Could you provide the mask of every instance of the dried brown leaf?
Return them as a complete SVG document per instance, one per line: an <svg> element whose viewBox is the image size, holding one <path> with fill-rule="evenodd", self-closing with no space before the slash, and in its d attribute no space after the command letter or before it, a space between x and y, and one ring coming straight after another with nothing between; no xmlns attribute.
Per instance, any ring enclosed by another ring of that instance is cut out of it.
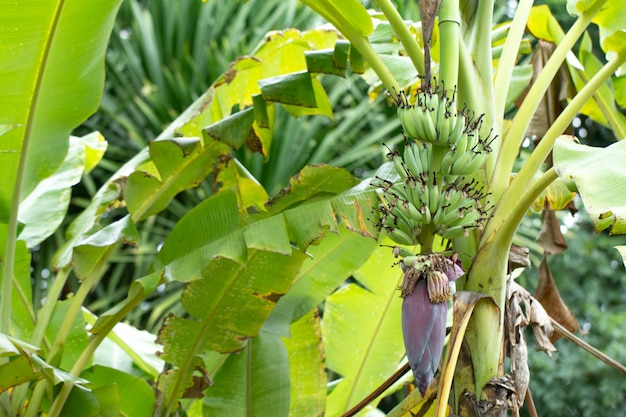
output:
<svg viewBox="0 0 626 417"><path fill-rule="evenodd" d="M563 64L552 81L537 109L526 132L526 136L537 136L537 143L554 122L563 109L572 84L568 72L567 66ZM531 59L531 64L533 67L533 78L528 87L532 86L537 77L542 70L552 54L556 46L554 44L540 40L535 47ZM515 103L519 106L525 97L528 90L526 90ZM550 155L548 162L550 167L552 164Z"/></svg>
<svg viewBox="0 0 626 417"><path fill-rule="evenodd" d="M562 299L557 288L545 257L544 257L538 269L539 277L539 281L535 296L536 299L540 302L548 316L552 318L572 333L573 332L580 329L578 322L565 303ZM552 343L562 337L554 332L550 339Z"/></svg>
<svg viewBox="0 0 626 417"><path fill-rule="evenodd" d="M544 250L544 255L551 255L560 253L567 249L567 243L561 232L560 225L556 216L556 214L553 210L547 209L542 212L542 227L538 237L537 241Z"/></svg>
<svg viewBox="0 0 626 417"><path fill-rule="evenodd" d="M421 18L422 30L422 34L424 42L424 55L425 73L422 82L422 90L430 90L431 74L430 43L432 35L435 19L441 0L417 0Z"/></svg>
<svg viewBox="0 0 626 417"><path fill-rule="evenodd" d="M531 265L528 248L512 244L509 252L508 263L508 269L507 274L509 274L514 270L518 268L525 267L530 267Z"/></svg>
<svg viewBox="0 0 626 417"><path fill-rule="evenodd" d="M550 341L550 338L553 334L553 328L551 324L550 317L546 312L539 301L532 297L529 292L514 281L511 281L509 285L509 294L507 306L507 313L504 314L507 321L508 339L509 348L515 345L518 339L515 326L523 327L529 324L533 324L532 328L539 350L546 351L549 355L556 349Z"/></svg>

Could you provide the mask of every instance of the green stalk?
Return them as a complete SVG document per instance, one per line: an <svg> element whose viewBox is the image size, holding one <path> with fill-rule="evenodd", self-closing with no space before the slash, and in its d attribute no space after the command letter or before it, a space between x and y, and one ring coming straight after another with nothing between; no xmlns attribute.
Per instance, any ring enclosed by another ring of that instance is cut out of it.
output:
<svg viewBox="0 0 626 417"><path fill-rule="evenodd" d="M376 2L385 16L386 16L391 26L398 37L411 61L419 74L424 74L424 56L423 52L414 36L407 27L403 19L393 4L390 0L376 0Z"/></svg>
<svg viewBox="0 0 626 417"><path fill-rule="evenodd" d="M98 347L107 336L113 329L131 310L145 299L144 295L135 298L132 302L125 305L124 308L111 317L109 321L95 334L91 338L88 345L83 351L70 371L70 375L79 376L86 366ZM65 382L59 392L56 396L47 417L58 417L74 385L70 382Z"/></svg>
<svg viewBox="0 0 626 417"><path fill-rule="evenodd" d="M448 89L455 88L458 84L459 64L460 23L461 19L459 9L459 0L443 0L440 7L439 12L440 46L440 58L439 79Z"/></svg>
<svg viewBox="0 0 626 417"><path fill-rule="evenodd" d="M385 87L389 92L392 98L395 100L400 89L400 87L398 83L387 67L382 61L373 49L367 38L351 30L348 33L342 32L359 52L361 55L369 64L378 76Z"/></svg>
<svg viewBox="0 0 626 417"><path fill-rule="evenodd" d="M524 194L536 173L550 152L557 138L566 128L582 107L593 95L597 90L626 60L626 47L618 52L617 57L606 64L580 91L558 117L546 133L537 147L529 157L520 171L498 202L492 218L488 223L483 234L483 241L491 240L491 235L499 232L500 224L510 221L510 217L519 209L519 196Z"/></svg>
<svg viewBox="0 0 626 417"><path fill-rule="evenodd" d="M49 362L55 360L55 356L61 352L75 319L80 312L82 308L84 301L91 290L99 281L107 261L111 253L115 248L115 244L107 249L94 267L92 272L81 284L78 290L72 299L66 315L47 356Z"/></svg>
<svg viewBox="0 0 626 417"><path fill-rule="evenodd" d="M518 209L508 218L498 225L497 233L490 235L487 242L482 242L472 266L465 286L466 290L484 293L494 298L500 310L500 315L493 314L493 309L477 305L469 325L466 337L470 351L474 372L475 385L477 390L482 389L488 381L502 373L501 346L503 335L503 318L505 302L506 285L506 275L509 249L518 226L528 209L545 188L557 178L556 171L552 168L537 179L518 201Z"/></svg>
<svg viewBox="0 0 626 417"><path fill-rule="evenodd" d="M498 156L493 177L489 188L497 202L508 185L509 179L517 153L533 115L551 82L565 59L567 54L590 23L592 19L597 13L607 0L600 0L580 16L559 44L532 86L523 102L512 123L505 133L501 151Z"/></svg>
<svg viewBox="0 0 626 417"><path fill-rule="evenodd" d="M40 346L44 342L46 342L44 338L45 332L51 318L53 310L67 281L69 274L69 267L59 270L46 296L46 300L44 304L37 314L38 318L31 338L30 343L36 346Z"/></svg>
<svg viewBox="0 0 626 417"><path fill-rule="evenodd" d="M40 347L43 343L49 351L51 345L45 338L45 331L51 318L54 307L67 281L69 273L69 268L63 268L57 274L49 291L48 291L44 305L37 313L36 323L29 343ZM19 407L22 403L28 392L29 387L26 383L15 388L14 395L14 410L16 411L15 407ZM42 381L37 384L34 392L29 403L39 404L45 391L47 381ZM29 414L33 416L37 415L32 412Z"/></svg>
<svg viewBox="0 0 626 417"><path fill-rule="evenodd" d="M491 103L491 97L493 97L493 87L492 83L493 75L492 57L491 50L491 34L494 4L494 0L482 0L474 2L467 2L470 8L475 5L474 13L470 21L466 22L468 27L465 31L465 41L472 56L481 79L485 81L486 92L489 98L489 103Z"/></svg>
<svg viewBox="0 0 626 417"><path fill-rule="evenodd" d="M2 277L2 290L0 296L0 333L10 335L10 328L12 312L12 302L14 267L16 248L17 233L18 215L20 199L20 194L26 160L26 151L32 122L27 124L24 143L20 156L18 168L9 217L5 247L4 260L4 265Z"/></svg>
<svg viewBox="0 0 626 417"><path fill-rule="evenodd" d="M93 287L98 283L111 252L115 249L115 244L106 250L103 255L94 267L92 272L81 284L76 294L72 299L70 306L47 356L47 362L54 366L61 358L56 356L61 353L68 335L76 317L79 313L83 305L85 299ZM30 399L28 408L25 417L36 417L46 392L48 381L44 380L38 383ZM56 301L55 299L51 306L46 304L47 310L47 318L44 320L49 320ZM38 329L38 333L34 337L41 337L46 327L42 324ZM67 276L62 276L62 280L67 278Z"/></svg>
<svg viewBox="0 0 626 417"><path fill-rule="evenodd" d="M501 121L504 117L505 103L509 85L515 65L519 47L526 28L526 24L533 4L533 0L520 0L507 37L504 46L502 54L499 60L494 79L494 121ZM499 130L502 130L500 126Z"/></svg>
<svg viewBox="0 0 626 417"><path fill-rule="evenodd" d="M399 85L392 74L373 49L366 36L358 31L351 22L340 13L328 13L334 7L327 7L333 3L329 0L324 0L316 2L311 0L303 0L303 2L331 23L351 42L352 46L356 48L364 59L368 62L392 97L395 100L400 89Z"/></svg>

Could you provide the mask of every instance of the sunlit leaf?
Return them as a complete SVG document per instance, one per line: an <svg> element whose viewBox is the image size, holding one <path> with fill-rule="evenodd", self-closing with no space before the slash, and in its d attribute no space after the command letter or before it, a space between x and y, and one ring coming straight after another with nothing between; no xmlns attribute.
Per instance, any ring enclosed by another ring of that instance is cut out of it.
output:
<svg viewBox="0 0 626 417"><path fill-rule="evenodd" d="M323 301L336 288L363 264L378 244L375 240L347 230L342 225L336 233L327 233L319 243L308 248L307 253L310 257L304 262L289 291L277 304L267 321L264 327L285 336L289 334L290 324L307 314Z"/></svg>
<svg viewBox="0 0 626 417"><path fill-rule="evenodd" d="M564 35L563 31L558 22L552 14L548 5L540 5L532 8L527 23L527 27L535 38L558 44L562 39Z"/></svg>
<svg viewBox="0 0 626 417"><path fill-rule="evenodd" d="M555 167L558 174L566 183L570 189L578 191L586 208L594 223L596 231L600 231L610 227L610 234L626 234L626 174L623 168L626 157L626 141L621 141L604 148L596 148L576 143L562 136L556 141L553 153Z"/></svg>
<svg viewBox="0 0 626 417"><path fill-rule="evenodd" d="M116 369L96 365L88 369L81 373L81 377L89 381L89 387L92 389L110 386L117 386L119 412L126 416L147 417L152 415L152 409L155 399L154 390L142 379Z"/></svg>
<svg viewBox="0 0 626 417"><path fill-rule="evenodd" d="M248 341L245 348L240 354L230 355L215 377L214 385L207 390L204 402L204 415L243 417L248 416L268 416L285 417L289 415L290 391L289 368L288 354L279 336L261 331L258 336Z"/></svg>
<svg viewBox="0 0 626 417"><path fill-rule="evenodd" d="M229 159L218 167L219 172L214 181L215 188L220 189L230 189L235 190L237 197L238 210L243 215L257 213L265 210L264 203L268 200L269 196L263 187L237 159Z"/></svg>
<svg viewBox="0 0 626 417"><path fill-rule="evenodd" d="M380 247L354 275L360 285L352 283L340 289L327 298L324 311L323 333L326 346L326 356L329 368L340 375L341 379L329 395L326 413L330 415L340 415L360 401L395 371L405 351L402 336L400 321L402 299L397 290L403 276L401 269L391 267L395 260L389 247ZM350 343L346 343L345 336L350 334Z"/></svg>
<svg viewBox="0 0 626 417"><path fill-rule="evenodd" d="M80 138L71 137L69 149L65 159L60 167L49 177L41 181L33 191L21 202L18 218L25 225L18 238L27 242L27 246L31 248L39 244L57 230L65 216L70 202L72 187L80 181L85 167L86 147Z"/></svg>
<svg viewBox="0 0 626 417"><path fill-rule="evenodd" d="M139 239L138 230L128 215L121 219L85 237L79 241L74 250L74 270L76 274L81 280L86 278L103 266L100 263L107 258L106 254L115 245L121 242L128 244L136 244Z"/></svg>
<svg viewBox="0 0 626 417"><path fill-rule="evenodd" d="M343 33L356 32L360 35L366 36L370 34L373 30L372 20L367 11L357 0L346 0L341 2L337 2L330 0L303 0L304 3L330 22Z"/></svg>
<svg viewBox="0 0 626 417"><path fill-rule="evenodd" d="M124 192L124 199L134 219L142 220L165 209L170 202L179 192L198 185L213 169L213 164L220 155L229 154L228 146L212 140L207 146L202 146L199 138L176 138L169 140L157 140L150 143L150 154L159 174L158 178L151 173L141 170L133 172L128 178Z"/></svg>
<svg viewBox="0 0 626 417"><path fill-rule="evenodd" d="M310 202L312 197L316 195L320 196L337 194L358 183L358 181L347 171L343 169L329 166L305 166L299 174L291 178L288 186L277 195L271 198L267 205L271 212L280 212L292 207L305 201Z"/></svg>
<svg viewBox="0 0 626 417"><path fill-rule="evenodd" d="M78 139L85 145L85 173L91 172L99 163L104 155L107 148L107 142L100 132L93 132Z"/></svg>
<svg viewBox="0 0 626 417"><path fill-rule="evenodd" d="M563 180L559 178L553 182L545 189L541 193L537 199L533 203L532 210L539 212L545 209L549 209L557 211L565 209L574 199L576 195L576 193L569 190Z"/></svg>
<svg viewBox="0 0 626 417"><path fill-rule="evenodd" d="M326 389L327 376L325 370L324 347L320 342L322 335L318 310L312 310L292 324L289 329L290 336L283 339L288 355L291 389L289 415L293 417L304 416L318 416L323 414L326 406Z"/></svg>
<svg viewBox="0 0 626 417"><path fill-rule="evenodd" d="M0 89L3 93L0 102L0 125L19 126L3 133L0 154L0 164L3 168L3 174L0 180L0 222L7 223L19 169L23 169L22 197L29 194L42 179L52 174L62 163L67 152L70 132L97 110L101 92L104 84L104 57L115 16L121 0L100 0L87 3L80 1L61 1L57 0L35 5L29 2L2 2L3 23L0 27L0 54L4 62L0 70ZM18 168L22 153L26 153L24 167ZM84 19L86 15L98 16L98 19Z"/></svg>

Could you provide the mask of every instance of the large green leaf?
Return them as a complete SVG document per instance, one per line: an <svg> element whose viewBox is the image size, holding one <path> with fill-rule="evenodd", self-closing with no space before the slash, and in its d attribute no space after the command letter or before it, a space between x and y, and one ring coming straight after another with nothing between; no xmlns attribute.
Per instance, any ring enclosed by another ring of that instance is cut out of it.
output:
<svg viewBox="0 0 626 417"><path fill-rule="evenodd" d="M336 233L328 233L318 244L310 246L307 250L310 258L305 261L297 275L292 286L285 296L281 298L267 320L264 327L280 334L288 336L291 323L299 319L312 310L318 305L355 271L364 263L378 244L375 240L347 230L342 225Z"/></svg>
<svg viewBox="0 0 626 417"><path fill-rule="evenodd" d="M42 3L32 1L16 2L1 0L0 5L0 54L2 61L0 68L0 125L13 125L17 127L3 134L0 151L0 164L3 168L3 174L0 180L0 222L7 223L18 178L23 175L21 195L26 196L44 178L53 173L62 163L68 148L68 139L72 130L96 111L104 81L104 55L117 10L122 0L100 0L89 2L78 0L55 0ZM90 20L85 16L99 16ZM21 157L26 162L20 166Z"/></svg>
<svg viewBox="0 0 626 417"><path fill-rule="evenodd" d="M361 400L395 371L405 352L401 332L401 299L397 290L404 275L399 267L392 268L395 260L389 247L380 247L354 275L360 285L352 283L340 289L327 299L324 312L323 329L328 367L342 377L328 397L326 416L339 416Z"/></svg>
<svg viewBox="0 0 626 417"><path fill-rule="evenodd" d="M324 347L320 342L322 337L319 314L318 310L312 310L290 326L290 338L283 338L289 357L289 369L291 384L291 390L289 415L293 417L306 416L323 416L326 405L326 387L327 377L325 368Z"/></svg>
<svg viewBox="0 0 626 417"><path fill-rule="evenodd" d="M345 189L350 183L329 181L326 187L310 182L310 178L317 178L317 170L325 179L330 171L336 176L341 173L329 167L311 167L298 175L299 181L297 186L286 188L275 202L284 199L289 203L282 208L296 206L283 212L278 211L279 205L272 207L272 211L250 216L245 223L240 224L240 215L235 191L224 190L206 200L191 211L179 222L164 245L157 264L165 266L165 279L188 282L181 300L190 317L184 318L169 316L159 334L159 342L164 345L162 358L175 367L159 378L160 406L163 412L171 411L176 397L196 392L205 378L193 373L203 369L200 356L208 350L220 352L233 352L243 349L248 338L256 335L280 298L291 285L307 256L304 251L312 242L323 237L330 230L338 230L338 219L350 218L346 213L353 211L356 204L368 213L377 199L372 191L328 198ZM355 226L362 234L371 235L373 226L364 222ZM182 236L199 236L183 243ZM290 242L296 242L300 250L292 246ZM226 225L216 229L213 225Z"/></svg>
<svg viewBox="0 0 626 417"><path fill-rule="evenodd" d="M243 351L237 355L230 355L214 379L214 386L210 387L204 400L204 415L242 417L261 417L268 416L285 417L289 415L290 399L290 386L288 353L279 336L261 331L258 336L248 341Z"/></svg>
<svg viewBox="0 0 626 417"><path fill-rule="evenodd" d="M557 139L553 152L555 168L559 176L567 183L570 188L579 192L584 204L594 223L596 231L600 231L610 227L610 234L626 234L626 173L624 169L624 162L626 158L626 141L617 142L605 148L596 148L576 143L566 137Z"/></svg>

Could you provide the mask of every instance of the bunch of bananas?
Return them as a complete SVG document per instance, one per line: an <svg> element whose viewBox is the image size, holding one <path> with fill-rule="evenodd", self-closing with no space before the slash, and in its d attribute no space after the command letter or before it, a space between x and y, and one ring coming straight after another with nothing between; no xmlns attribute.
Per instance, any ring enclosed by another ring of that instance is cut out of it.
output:
<svg viewBox="0 0 626 417"><path fill-rule="evenodd" d="M430 234L435 233L446 239L454 239L468 234L470 229L482 227L489 211L484 202L487 197L479 183L470 177L482 166L491 150L490 144L496 138L490 133L485 136L480 135L483 117L471 117L467 110L457 111L454 91L451 95L445 88L438 86L431 92L418 92L413 106L405 95L400 94L397 101L398 113L405 135L405 145L403 151L389 151L388 156L398 177L397 181L382 180L378 185L382 188L381 203L378 209L379 215L378 228L385 231L396 243L407 245L421 244L422 232L426 224Z"/></svg>

